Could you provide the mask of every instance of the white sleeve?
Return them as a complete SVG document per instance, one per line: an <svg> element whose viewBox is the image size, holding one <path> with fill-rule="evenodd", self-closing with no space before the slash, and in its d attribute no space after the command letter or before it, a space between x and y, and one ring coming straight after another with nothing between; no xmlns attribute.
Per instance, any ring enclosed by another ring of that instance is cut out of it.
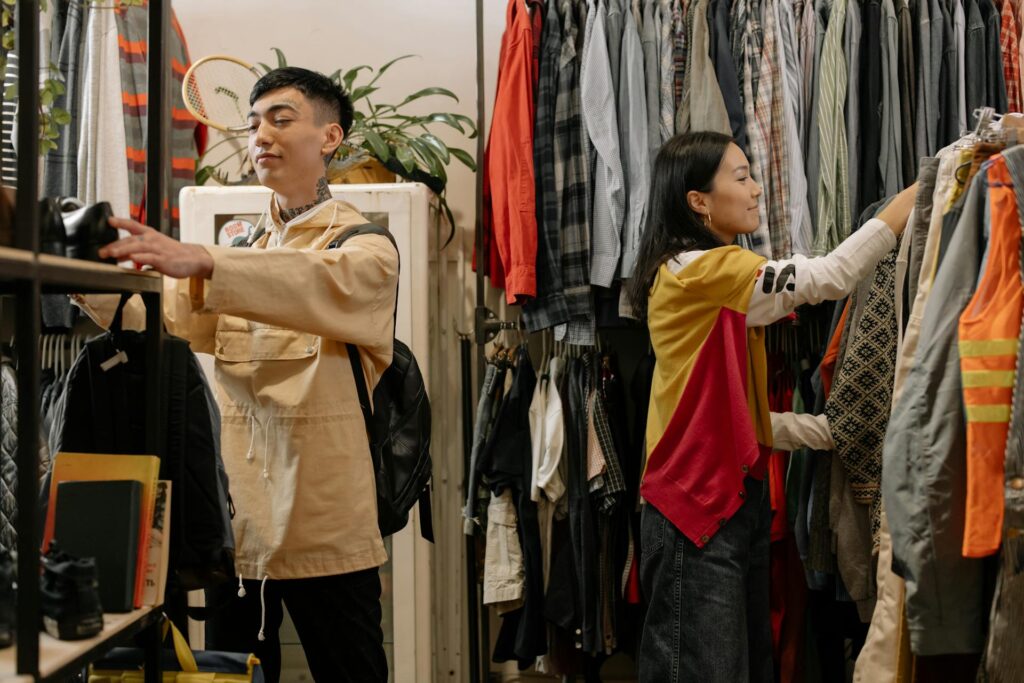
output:
<svg viewBox="0 0 1024 683"><path fill-rule="evenodd" d="M896 246L896 237L883 220L871 219L827 256L812 258L797 255L790 259L766 262L759 272L751 297L747 315L747 326L752 327L768 325L784 317L801 305L839 299L849 294L858 283L870 274L880 260Z"/></svg>
<svg viewBox="0 0 1024 683"><path fill-rule="evenodd" d="M814 415L790 413L775 413L770 414L773 436L773 446L774 450L790 451L804 447L808 447L817 450L832 450L834 446L833 438L826 417L822 415Z"/></svg>

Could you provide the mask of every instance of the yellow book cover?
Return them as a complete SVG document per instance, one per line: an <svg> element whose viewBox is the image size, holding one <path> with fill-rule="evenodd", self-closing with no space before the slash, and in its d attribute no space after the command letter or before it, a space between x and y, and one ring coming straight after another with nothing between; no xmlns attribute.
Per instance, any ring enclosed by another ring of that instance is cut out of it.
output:
<svg viewBox="0 0 1024 683"><path fill-rule="evenodd" d="M160 465L158 456L142 455L121 455L66 453L57 453L53 466L42 548L45 553L53 539L57 498L57 487L60 482L79 481L133 480L142 483L142 507L140 511L139 538L135 596L135 608L141 607L144 588L151 526L155 508Z"/></svg>

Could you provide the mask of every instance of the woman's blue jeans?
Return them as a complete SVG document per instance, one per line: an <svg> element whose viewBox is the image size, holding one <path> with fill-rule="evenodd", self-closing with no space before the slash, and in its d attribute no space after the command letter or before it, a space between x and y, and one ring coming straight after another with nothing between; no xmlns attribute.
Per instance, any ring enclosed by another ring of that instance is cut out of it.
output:
<svg viewBox="0 0 1024 683"><path fill-rule="evenodd" d="M740 683L745 682L770 683L773 679L772 642L769 600L769 554L771 513L768 482L746 478L747 495L743 506L702 549L698 548L652 505L644 505L641 521L642 550L640 576L647 607L638 657L639 680L643 683Z"/></svg>

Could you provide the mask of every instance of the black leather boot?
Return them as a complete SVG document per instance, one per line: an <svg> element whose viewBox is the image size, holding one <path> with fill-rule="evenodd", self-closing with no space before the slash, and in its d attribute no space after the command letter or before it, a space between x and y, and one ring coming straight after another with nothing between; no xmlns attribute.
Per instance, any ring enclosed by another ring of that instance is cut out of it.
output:
<svg viewBox="0 0 1024 683"><path fill-rule="evenodd" d="M66 256L66 250L67 236L58 200L51 198L42 198L39 204L40 238L40 252L58 256Z"/></svg>
<svg viewBox="0 0 1024 683"><path fill-rule="evenodd" d="M116 259L101 259L98 254L100 248L118 239L117 230L108 224L108 220L113 214L108 202L99 202L92 205L63 213L63 219L68 238L67 249L67 256L78 259L110 263L116 263Z"/></svg>
<svg viewBox="0 0 1024 683"><path fill-rule="evenodd" d="M40 608L44 630L53 637L63 640L77 640L92 637L103 629L103 616L98 589L98 576L94 558L77 558L59 550L55 543L51 543L50 549L42 558L43 572L40 587Z"/></svg>

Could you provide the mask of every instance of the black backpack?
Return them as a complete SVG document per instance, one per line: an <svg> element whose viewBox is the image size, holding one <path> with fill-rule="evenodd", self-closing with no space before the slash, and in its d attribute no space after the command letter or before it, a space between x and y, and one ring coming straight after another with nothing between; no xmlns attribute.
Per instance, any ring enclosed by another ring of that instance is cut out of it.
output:
<svg viewBox="0 0 1024 683"><path fill-rule="evenodd" d="M418 501L420 505L421 535L433 543L432 519L429 488L432 472L430 451L431 415L429 400L417 361L408 346L396 338L393 343L393 360L374 389L372 409L357 346L346 344L366 425L376 477L378 523L382 536L390 535L406 527L410 510ZM397 244L388 230L372 223L350 229L327 247L338 248L347 240L359 235L373 234L386 236L398 252ZM397 321L397 284L395 317Z"/></svg>
<svg viewBox="0 0 1024 683"><path fill-rule="evenodd" d="M172 481L170 566L183 590L210 588L235 576L229 483L220 453L219 412L199 362L186 340L163 333L161 374L163 451L159 478ZM121 319L127 296L123 296L109 331L87 342L69 373L65 395L60 449L69 452L123 454L147 454L146 431L152 428L145 420L146 388L151 379L146 372L146 333L122 330ZM105 370L102 365L122 350L128 360Z"/></svg>

